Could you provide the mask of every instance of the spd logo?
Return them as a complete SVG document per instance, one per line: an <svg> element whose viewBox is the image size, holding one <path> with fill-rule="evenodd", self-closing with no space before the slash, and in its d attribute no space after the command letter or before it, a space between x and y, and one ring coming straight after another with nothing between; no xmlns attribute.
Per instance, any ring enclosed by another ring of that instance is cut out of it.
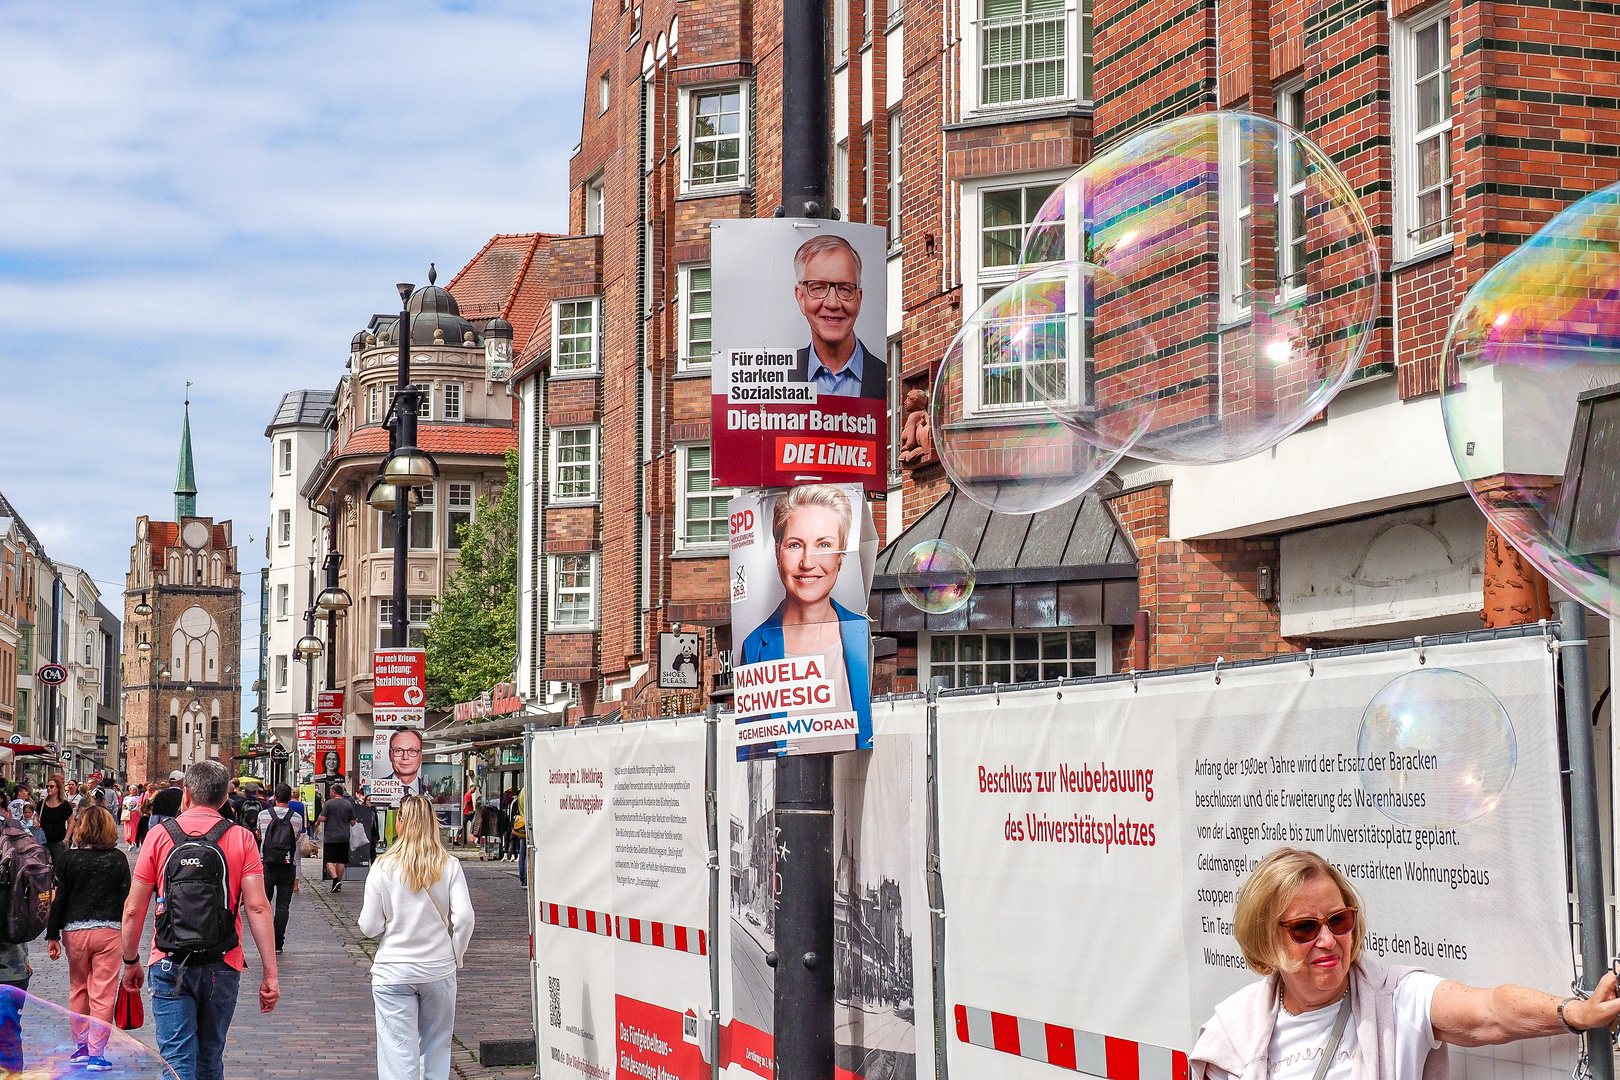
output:
<svg viewBox="0 0 1620 1080"><path fill-rule="evenodd" d="M741 533L753 532L754 524L754 514L751 508L730 515L730 532L733 537Z"/></svg>

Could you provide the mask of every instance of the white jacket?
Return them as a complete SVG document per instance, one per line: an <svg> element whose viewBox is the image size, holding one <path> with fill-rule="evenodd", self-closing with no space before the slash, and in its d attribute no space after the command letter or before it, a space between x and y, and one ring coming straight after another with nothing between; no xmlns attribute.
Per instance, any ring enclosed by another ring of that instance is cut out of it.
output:
<svg viewBox="0 0 1620 1080"><path fill-rule="evenodd" d="M431 889L414 893L390 872L393 868L386 863L374 864L367 875L363 907L357 924L362 935L380 939L374 962L380 964L422 964L453 959L458 970L461 965L476 922L460 861L447 854L444 872Z"/></svg>

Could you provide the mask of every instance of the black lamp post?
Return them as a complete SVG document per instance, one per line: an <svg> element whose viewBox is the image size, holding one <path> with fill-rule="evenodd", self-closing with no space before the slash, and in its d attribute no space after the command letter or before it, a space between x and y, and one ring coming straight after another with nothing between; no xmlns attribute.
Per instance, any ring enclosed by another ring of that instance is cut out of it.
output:
<svg viewBox="0 0 1620 1080"><path fill-rule="evenodd" d="M338 574L342 561L342 554L335 548L335 530L332 534L333 542L323 564L326 574L325 587L313 602L317 611L324 612L327 620L327 667L325 685L327 689L333 688L337 683L335 638L336 632L336 620L346 614L352 602L350 595L338 585ZM336 503L334 501L333 516L329 521L335 520Z"/></svg>

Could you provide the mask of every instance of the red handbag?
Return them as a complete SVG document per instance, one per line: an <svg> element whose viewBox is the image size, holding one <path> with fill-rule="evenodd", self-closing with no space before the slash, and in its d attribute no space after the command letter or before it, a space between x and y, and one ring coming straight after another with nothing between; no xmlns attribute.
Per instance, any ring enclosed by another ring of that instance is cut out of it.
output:
<svg viewBox="0 0 1620 1080"><path fill-rule="evenodd" d="M144 1025L144 1008L140 992L132 991L120 984L115 1003L115 1022L119 1028L125 1030L138 1029Z"/></svg>

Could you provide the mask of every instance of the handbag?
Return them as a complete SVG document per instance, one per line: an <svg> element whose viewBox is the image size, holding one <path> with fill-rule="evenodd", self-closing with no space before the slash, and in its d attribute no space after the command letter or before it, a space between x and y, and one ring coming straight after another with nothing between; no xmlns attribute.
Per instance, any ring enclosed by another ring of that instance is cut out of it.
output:
<svg viewBox="0 0 1620 1080"><path fill-rule="evenodd" d="M319 849L313 839L306 835L300 838L299 843L299 849L301 857L306 858L313 858L319 853Z"/></svg>
<svg viewBox="0 0 1620 1080"><path fill-rule="evenodd" d="M115 1005L115 1020L117 1027L123 1030L138 1029L144 1025L144 1008L141 996L138 991L133 992L120 984L117 994Z"/></svg>
<svg viewBox="0 0 1620 1080"><path fill-rule="evenodd" d="M364 826L359 821L355 821L350 824L349 835L349 842L351 849L359 849L365 847L369 842L369 836Z"/></svg>

